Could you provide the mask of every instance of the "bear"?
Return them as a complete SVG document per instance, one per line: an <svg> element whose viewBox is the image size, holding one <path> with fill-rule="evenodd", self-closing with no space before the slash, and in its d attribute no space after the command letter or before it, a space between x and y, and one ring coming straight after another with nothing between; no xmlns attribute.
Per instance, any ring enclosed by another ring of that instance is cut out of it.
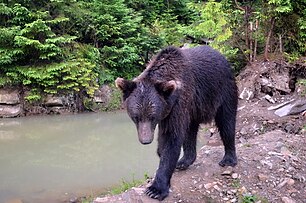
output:
<svg viewBox="0 0 306 203"><path fill-rule="evenodd" d="M237 105L238 101L237 88L234 75L228 62L223 55L209 46L199 46L192 48L179 48L170 46L160 51L148 64L145 70L138 76L132 80L128 80L121 78L117 78L115 82L116 86L122 91L122 95L128 115L135 124L137 129L138 138L141 144L149 144L153 141L155 128L158 126L157 153L160 159L159 166L152 184L144 191L148 196L155 199L162 200L169 195L170 181L175 169L182 170L186 169L196 160L196 146L198 129L201 123L209 123L214 120L219 131L224 147L225 153L223 158L219 163L220 167L237 165L237 159L235 145L235 132ZM183 147L183 156L179 160L181 149Z"/></svg>

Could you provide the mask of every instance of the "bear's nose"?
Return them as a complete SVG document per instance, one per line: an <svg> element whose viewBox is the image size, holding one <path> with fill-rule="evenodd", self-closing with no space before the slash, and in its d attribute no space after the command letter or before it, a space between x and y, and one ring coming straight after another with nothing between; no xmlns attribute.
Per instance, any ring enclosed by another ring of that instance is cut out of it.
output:
<svg viewBox="0 0 306 203"><path fill-rule="evenodd" d="M154 135L154 131L153 133L151 122L147 121L145 122L140 122L138 125L138 130L137 128L138 133L138 137L140 142L143 144L149 144L153 141Z"/></svg>

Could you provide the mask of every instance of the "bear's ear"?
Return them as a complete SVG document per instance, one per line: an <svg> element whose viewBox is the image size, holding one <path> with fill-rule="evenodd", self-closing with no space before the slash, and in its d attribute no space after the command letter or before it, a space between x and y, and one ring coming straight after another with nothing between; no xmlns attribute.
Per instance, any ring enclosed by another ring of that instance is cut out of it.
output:
<svg viewBox="0 0 306 203"><path fill-rule="evenodd" d="M116 87L120 89L122 91L123 95L123 100L126 100L130 95L136 87L136 82L123 79L124 78L117 78L115 81L115 83Z"/></svg>
<svg viewBox="0 0 306 203"><path fill-rule="evenodd" d="M171 80L169 81L163 82L159 82L155 84L155 87L156 89L159 93L160 94L166 98L168 98L176 89L180 88L180 83L179 81Z"/></svg>

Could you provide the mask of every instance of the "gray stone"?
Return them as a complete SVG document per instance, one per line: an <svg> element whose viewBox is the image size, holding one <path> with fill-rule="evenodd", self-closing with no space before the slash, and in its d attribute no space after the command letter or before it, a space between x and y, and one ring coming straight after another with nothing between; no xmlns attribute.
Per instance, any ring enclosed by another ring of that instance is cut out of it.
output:
<svg viewBox="0 0 306 203"><path fill-rule="evenodd" d="M111 98L112 90L108 85L103 85L103 86L99 88L99 89L95 91L93 101L97 103L99 103L108 104Z"/></svg>
<svg viewBox="0 0 306 203"><path fill-rule="evenodd" d="M296 201L290 198L286 197L283 197L281 198L283 203L295 203Z"/></svg>
<svg viewBox="0 0 306 203"><path fill-rule="evenodd" d="M258 174L258 178L260 181L264 181L268 180L268 176L263 174Z"/></svg>
<svg viewBox="0 0 306 203"><path fill-rule="evenodd" d="M236 173L233 173L232 176L233 179L236 179L240 176Z"/></svg>
<svg viewBox="0 0 306 203"><path fill-rule="evenodd" d="M292 100L284 102L275 106L272 106L267 109L269 110L274 110L279 109L279 108L284 106L294 101L296 99L292 99Z"/></svg>
<svg viewBox="0 0 306 203"><path fill-rule="evenodd" d="M273 103L274 105L275 101L270 95L265 95L264 98L271 103Z"/></svg>
<svg viewBox="0 0 306 203"><path fill-rule="evenodd" d="M19 94L17 90L5 89L0 89L0 104L19 104L20 102Z"/></svg>
<svg viewBox="0 0 306 203"><path fill-rule="evenodd" d="M250 99L254 98L254 91L246 87L245 86L239 95L239 98L242 99L250 100Z"/></svg>
<svg viewBox="0 0 306 203"><path fill-rule="evenodd" d="M288 104L276 110L274 113L280 117L284 117L284 116L297 114L302 112L306 110L306 100L302 99L301 99L294 102Z"/></svg>
<svg viewBox="0 0 306 203"><path fill-rule="evenodd" d="M0 105L0 118L8 118L15 117L19 116L22 112L22 109L20 105Z"/></svg>
<svg viewBox="0 0 306 203"><path fill-rule="evenodd" d="M62 106L64 105L63 100L65 100L61 97L52 95L47 95L47 96L44 101L44 104L47 106Z"/></svg>

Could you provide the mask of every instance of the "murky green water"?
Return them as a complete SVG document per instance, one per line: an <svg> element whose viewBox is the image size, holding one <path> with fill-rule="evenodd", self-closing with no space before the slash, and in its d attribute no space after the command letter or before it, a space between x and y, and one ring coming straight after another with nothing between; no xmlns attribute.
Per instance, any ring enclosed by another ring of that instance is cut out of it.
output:
<svg viewBox="0 0 306 203"><path fill-rule="evenodd" d="M75 196L88 195L120 183L122 179L131 180L134 175L135 180L143 178L145 173L152 175L158 165L158 158L156 154L156 142L150 145L143 146L139 143L134 125L124 111L116 113L84 114L61 116L42 116L11 119L0 119L0 202L5 202L11 199L21 199L24 203L49 202L61 202Z"/></svg>

